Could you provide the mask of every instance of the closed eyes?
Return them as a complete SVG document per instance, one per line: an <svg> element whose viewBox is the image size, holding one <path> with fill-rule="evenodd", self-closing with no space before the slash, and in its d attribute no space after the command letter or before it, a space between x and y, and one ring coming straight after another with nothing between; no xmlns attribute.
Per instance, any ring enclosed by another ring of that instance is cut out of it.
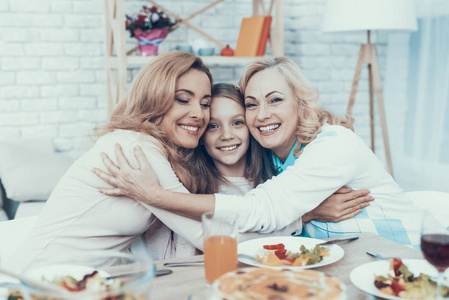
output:
<svg viewBox="0 0 449 300"><path fill-rule="evenodd" d="M182 104L186 104L190 101L188 100L177 98L175 98L176 101Z"/></svg>

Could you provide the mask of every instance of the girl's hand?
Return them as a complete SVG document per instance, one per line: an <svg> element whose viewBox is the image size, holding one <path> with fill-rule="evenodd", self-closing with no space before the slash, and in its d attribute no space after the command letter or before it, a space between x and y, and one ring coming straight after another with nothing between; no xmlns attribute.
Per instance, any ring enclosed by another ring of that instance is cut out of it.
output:
<svg viewBox="0 0 449 300"><path fill-rule="evenodd" d="M97 168L93 168L92 171L100 178L107 183L113 186L113 188L99 188L99 192L109 196L125 196L148 204L157 206L158 198L158 194L162 189L159 184L158 179L153 169L146 158L144 153L138 145L134 149L134 154L137 160L139 166L136 170L130 165L124 154L120 145L116 143L115 152L118 166L112 161L106 153L101 153L102 160L109 174Z"/></svg>
<svg viewBox="0 0 449 300"><path fill-rule="evenodd" d="M367 195L371 192L368 190L360 190L354 191L348 187L342 187L326 199L317 207L303 216L303 222L307 222L311 220L315 220L323 222L338 222L349 219L362 212L362 208L369 206L369 202L373 201L374 197Z"/></svg>

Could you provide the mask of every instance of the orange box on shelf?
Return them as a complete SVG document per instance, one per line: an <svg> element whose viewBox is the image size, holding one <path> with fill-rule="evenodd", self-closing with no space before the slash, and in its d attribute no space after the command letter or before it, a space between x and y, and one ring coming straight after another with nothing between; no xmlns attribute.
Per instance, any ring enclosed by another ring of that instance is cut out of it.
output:
<svg viewBox="0 0 449 300"><path fill-rule="evenodd" d="M235 56L257 56L259 45L260 39L264 26L265 16L252 16L254 17L243 18L242 21L236 45Z"/></svg>

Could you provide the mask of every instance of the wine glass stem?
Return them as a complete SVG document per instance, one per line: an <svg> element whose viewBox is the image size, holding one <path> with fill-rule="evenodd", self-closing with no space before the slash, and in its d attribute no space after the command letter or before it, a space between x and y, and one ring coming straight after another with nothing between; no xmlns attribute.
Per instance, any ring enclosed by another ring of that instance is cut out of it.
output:
<svg viewBox="0 0 449 300"><path fill-rule="evenodd" d="M439 272L438 277L437 285L436 298L438 300L442 300L443 298L442 299L441 289L444 276L443 277L443 272Z"/></svg>

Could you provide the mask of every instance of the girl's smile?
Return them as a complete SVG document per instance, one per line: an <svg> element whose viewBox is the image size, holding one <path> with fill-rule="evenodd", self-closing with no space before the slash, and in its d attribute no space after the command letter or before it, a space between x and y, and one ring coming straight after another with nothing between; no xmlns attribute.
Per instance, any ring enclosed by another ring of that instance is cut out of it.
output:
<svg viewBox="0 0 449 300"><path fill-rule="evenodd" d="M246 159L246 155L249 145L249 131L245 124L244 111L244 107L236 101L222 96L218 96L213 98L211 105L211 119L203 138L204 146L207 152L211 157L218 171L225 176L242 177L244 174Z"/></svg>

